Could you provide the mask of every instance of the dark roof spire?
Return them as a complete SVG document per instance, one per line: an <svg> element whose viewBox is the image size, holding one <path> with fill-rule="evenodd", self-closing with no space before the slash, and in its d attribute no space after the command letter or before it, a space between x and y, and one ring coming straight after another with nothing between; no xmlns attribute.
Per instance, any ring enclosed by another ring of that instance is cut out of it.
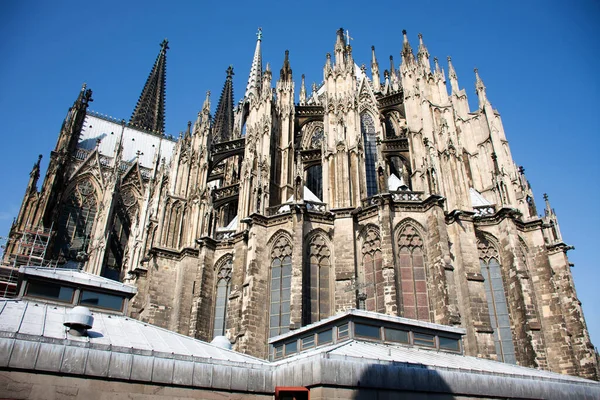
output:
<svg viewBox="0 0 600 400"><path fill-rule="evenodd" d="M292 77L292 70L290 66L289 59L289 50L285 50L285 54L283 66L281 70L280 71L280 78L282 81L286 80L291 81Z"/></svg>
<svg viewBox="0 0 600 400"><path fill-rule="evenodd" d="M215 114L213 128L213 142L217 143L232 140L234 121L234 102L232 78L234 74L231 64L226 71L227 76Z"/></svg>
<svg viewBox="0 0 600 400"><path fill-rule="evenodd" d="M150 131L164 133L166 86L166 50L169 49L167 38L160 43L161 49L143 89L129 123Z"/></svg>

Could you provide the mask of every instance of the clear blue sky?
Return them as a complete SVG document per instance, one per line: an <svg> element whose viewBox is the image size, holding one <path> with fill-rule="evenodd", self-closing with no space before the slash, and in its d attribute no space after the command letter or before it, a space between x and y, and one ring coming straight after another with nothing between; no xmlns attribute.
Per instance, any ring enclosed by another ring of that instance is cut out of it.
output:
<svg viewBox="0 0 600 400"><path fill-rule="evenodd" d="M302 72L306 75L307 85L321 81L326 52L332 52L337 27L349 28L356 63L370 65L370 45L375 45L382 71L389 67L389 54L400 63L401 30L406 28L414 50L417 46L417 33L421 31L432 57L437 56L445 69L447 55L451 55L462 87L466 88L472 108L476 105L473 68L478 67L493 106L500 111L515 161L524 167L535 192L538 209L544 208L542 194L547 192L560 219L563 238L577 249L569 252L576 284L594 344L600 345L600 264L593 252L600 248L597 230L600 226L600 214L595 206L600 197L599 162L600 58L600 1L459 1L427 2L309 1L253 2L199 1L181 2L151 1L1 1L0 5L0 113L2 124L2 144L0 148L0 236L6 235L20 205L30 170L40 153L44 170L66 112L76 97L83 81L95 92L91 109L118 118L129 118L164 37L168 38L166 132L177 135L201 108L206 90L212 90L213 111L221 91L227 66L233 64L235 99L241 98L250 67L258 25L264 29L263 58L270 63L276 79L286 49L290 49L290 61L298 89Z"/></svg>

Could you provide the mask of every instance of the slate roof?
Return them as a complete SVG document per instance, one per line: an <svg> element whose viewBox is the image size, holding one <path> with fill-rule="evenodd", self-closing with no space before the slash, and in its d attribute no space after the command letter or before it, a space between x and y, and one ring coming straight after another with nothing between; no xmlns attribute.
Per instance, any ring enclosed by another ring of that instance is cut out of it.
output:
<svg viewBox="0 0 600 400"><path fill-rule="evenodd" d="M64 316L72 308L62 306L26 301L0 301L0 332L7 334L38 336L41 340L62 340L114 348L133 349L141 351L166 353L186 356L207 358L224 361L242 362L252 364L266 364L263 360L226 349L133 319L127 317L96 312L92 312L94 318L93 327L88 331L89 337L82 337L71 335L63 325Z"/></svg>
<svg viewBox="0 0 600 400"><path fill-rule="evenodd" d="M83 285L87 285L97 287L129 294L133 294L137 293L137 288L133 286L124 284L117 281L106 278L78 270L62 268L55 268L28 266L20 267L19 272L27 276L33 276L46 279L51 279Z"/></svg>

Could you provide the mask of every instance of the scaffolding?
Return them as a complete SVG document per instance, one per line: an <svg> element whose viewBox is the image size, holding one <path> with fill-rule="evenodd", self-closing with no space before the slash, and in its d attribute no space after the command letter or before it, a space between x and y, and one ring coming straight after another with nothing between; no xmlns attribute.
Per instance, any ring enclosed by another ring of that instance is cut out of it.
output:
<svg viewBox="0 0 600 400"><path fill-rule="evenodd" d="M4 258L5 262L0 267L0 297L8 298L12 298L17 295L18 271L20 266L32 266L55 267L57 261L51 261L46 259L46 254L51 237L52 232L52 228L34 227L29 227L22 230L15 253L9 254L8 257ZM7 242L12 239L2 238L4 241L4 248L5 250Z"/></svg>

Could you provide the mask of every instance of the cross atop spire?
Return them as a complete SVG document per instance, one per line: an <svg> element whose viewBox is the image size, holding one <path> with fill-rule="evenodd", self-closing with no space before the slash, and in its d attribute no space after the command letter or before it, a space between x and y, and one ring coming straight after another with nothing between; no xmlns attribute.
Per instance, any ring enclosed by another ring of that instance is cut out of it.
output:
<svg viewBox="0 0 600 400"><path fill-rule="evenodd" d="M262 80L262 55L261 50L262 32L262 28L259 27L257 34L257 41L254 55L244 98L246 101L249 100L250 95L259 96Z"/></svg>
<svg viewBox="0 0 600 400"><path fill-rule="evenodd" d="M160 45L161 49L143 89L129 123L150 131L164 133L165 108L166 88L166 52L168 48L168 39L164 39Z"/></svg>
<svg viewBox="0 0 600 400"><path fill-rule="evenodd" d="M213 142L217 143L232 140L234 121L234 102L232 78L234 74L231 64L226 71L227 76L215 114L213 128Z"/></svg>

